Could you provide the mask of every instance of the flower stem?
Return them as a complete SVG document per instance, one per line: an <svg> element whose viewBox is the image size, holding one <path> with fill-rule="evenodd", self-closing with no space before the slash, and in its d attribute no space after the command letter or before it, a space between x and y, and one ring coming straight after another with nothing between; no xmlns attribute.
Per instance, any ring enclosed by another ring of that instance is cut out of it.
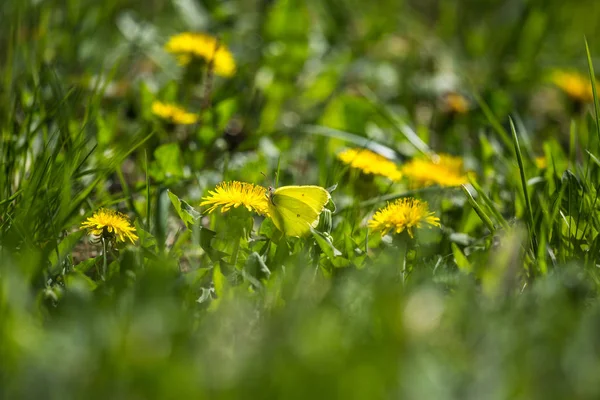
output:
<svg viewBox="0 0 600 400"><path fill-rule="evenodd" d="M239 237L234 241L234 245L231 256L230 261L231 264L235 266L236 262L237 264L237 259L240 246L240 242L241 238Z"/></svg>
<svg viewBox="0 0 600 400"><path fill-rule="evenodd" d="M407 256L408 248L406 240L402 240L403 243L400 249L401 253L401 257L400 264L401 270L400 272L402 285L406 283L407 275Z"/></svg>
<svg viewBox="0 0 600 400"><path fill-rule="evenodd" d="M403 232L399 234L394 236L393 242L398 251L399 255L399 277L402 284L406 283L408 276L408 271L409 267L407 258L409 250L410 239L406 233Z"/></svg>
<svg viewBox="0 0 600 400"><path fill-rule="evenodd" d="M101 278L104 282L107 270L107 250L108 246L106 240L103 235L101 238L103 247L103 265L102 269Z"/></svg>

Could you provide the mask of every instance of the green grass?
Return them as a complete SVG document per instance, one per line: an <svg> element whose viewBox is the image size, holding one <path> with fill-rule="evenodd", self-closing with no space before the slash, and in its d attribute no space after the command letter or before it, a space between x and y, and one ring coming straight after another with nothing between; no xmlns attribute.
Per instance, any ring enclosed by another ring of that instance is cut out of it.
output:
<svg viewBox="0 0 600 400"><path fill-rule="evenodd" d="M600 201L600 118L598 101L576 102L550 83L547 75L554 69L576 70L591 78L600 63L600 5L594 0L567 3L553 0L463 1L245 0L219 1L30 1L5 0L0 7L0 191L0 398L257 398L594 399L599 397L600 349ZM281 236L271 221L241 209L207 214L200 200L220 182L233 180L262 185L318 185L332 190L331 224L323 215L315 233L300 239ZM402 165L414 157L446 153L462 157L471 174L465 187L415 187L364 174L341 163L335 154L347 147L366 147ZM162 48L169 36L184 31L203 31L219 37L233 52L238 70L232 78L206 75L205 66L183 67ZM366 228L366 221L387 202L408 195L428 202L442 226L384 238ZM121 211L132 219L140 240L105 251L78 227L100 207ZM201 116L197 124L176 126L159 121L150 110L153 99L176 102ZM443 104L447 91L459 92L470 102L467 114L449 114ZM547 167L537 168L535 158L546 157Z"/></svg>

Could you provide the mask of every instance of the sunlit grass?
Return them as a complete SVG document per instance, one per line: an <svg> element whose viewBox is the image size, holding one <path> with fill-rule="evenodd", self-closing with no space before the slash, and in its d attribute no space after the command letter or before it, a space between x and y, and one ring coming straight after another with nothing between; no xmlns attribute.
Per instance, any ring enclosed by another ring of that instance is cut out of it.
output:
<svg viewBox="0 0 600 400"><path fill-rule="evenodd" d="M493 398L598 398L597 374L600 364L598 342L600 225L600 129L594 65L599 51L600 9L590 4L572 4L568 21L561 3L545 5L464 1L423 3L385 0L376 3L275 1L271 2L71 2L67 8L50 2L31 3L10 0L1 5L0 103L0 397L13 398Z"/></svg>

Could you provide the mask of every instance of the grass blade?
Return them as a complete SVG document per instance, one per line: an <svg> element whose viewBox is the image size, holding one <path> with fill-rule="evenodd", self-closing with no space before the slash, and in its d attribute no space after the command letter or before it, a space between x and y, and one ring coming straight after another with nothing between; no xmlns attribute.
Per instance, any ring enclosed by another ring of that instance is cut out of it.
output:
<svg viewBox="0 0 600 400"><path fill-rule="evenodd" d="M469 203L473 208L482 221L490 231L493 233L497 230L492 221L479 204L477 203L472 195L465 185L462 185L461 187L466 196Z"/></svg>
<svg viewBox="0 0 600 400"><path fill-rule="evenodd" d="M476 180L469 176L469 182L477 192L495 218L505 230L509 228L508 222L506 220L497 209L494 203L487 195L476 181Z"/></svg>
<svg viewBox="0 0 600 400"><path fill-rule="evenodd" d="M306 125L300 128L303 132L343 140L351 143L359 147L368 149L385 157L388 159L398 161L398 155L393 149L375 142L371 139L347 132L323 126L315 125Z"/></svg>
<svg viewBox="0 0 600 400"><path fill-rule="evenodd" d="M400 121L393 111L389 107L382 103L370 89L363 85L359 90L364 97L368 100L376 111L395 127L397 131L403 135L414 147L426 156L430 156L433 152L426 143L422 141L420 137L416 134L412 128L406 124Z"/></svg>
<svg viewBox="0 0 600 400"><path fill-rule="evenodd" d="M501 124L496 117L491 109L476 92L474 95L476 101L486 117L502 141L509 149L512 145L510 137L507 131L503 128Z"/></svg>
<svg viewBox="0 0 600 400"><path fill-rule="evenodd" d="M588 44L587 39L585 39L585 43L588 65L590 78L592 87L594 103L595 114L596 130L599 141L600 141L600 108L597 95L595 74L591 57L591 55Z"/></svg>
<svg viewBox="0 0 600 400"><path fill-rule="evenodd" d="M535 250L537 246L536 241L534 227L533 211L530 199L527 188L527 180L525 174L523 159L517 134L513 121L509 118L514 145L515 153L519 167L520 176L522 185L523 193L525 200L527 210L528 218L529 230L532 243L534 248L534 252L537 253Z"/></svg>

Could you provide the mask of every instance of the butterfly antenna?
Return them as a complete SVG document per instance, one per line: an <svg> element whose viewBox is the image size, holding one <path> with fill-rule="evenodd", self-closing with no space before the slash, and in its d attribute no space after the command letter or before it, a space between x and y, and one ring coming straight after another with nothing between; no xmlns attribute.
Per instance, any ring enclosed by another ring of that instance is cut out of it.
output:
<svg viewBox="0 0 600 400"><path fill-rule="evenodd" d="M265 173L263 172L260 173L264 176L264 177L267 181L269 179ZM271 186L274 190L275 186L275 182L272 182L273 185Z"/></svg>

